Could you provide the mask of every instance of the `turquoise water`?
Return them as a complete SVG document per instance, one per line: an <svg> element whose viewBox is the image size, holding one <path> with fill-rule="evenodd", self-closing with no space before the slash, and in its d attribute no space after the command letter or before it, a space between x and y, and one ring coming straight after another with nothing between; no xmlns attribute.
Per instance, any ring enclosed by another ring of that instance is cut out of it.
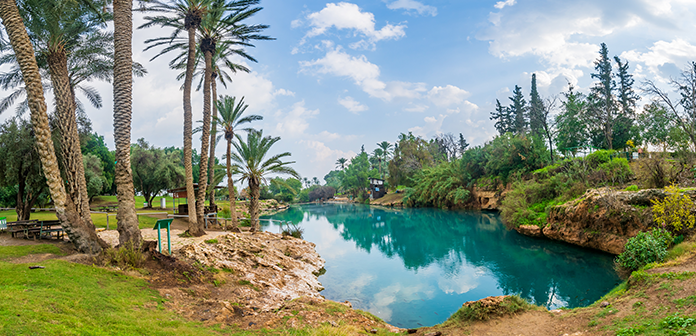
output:
<svg viewBox="0 0 696 336"><path fill-rule="evenodd" d="M300 205L268 218L299 223L304 230L304 239L315 243L317 251L326 261L326 273L318 278L326 289L322 293L327 299L351 302L355 308L368 311L394 325L405 328L434 325L443 322L465 302L493 295L516 294L535 303L549 308L585 306L597 300L621 282L612 267L612 256L563 243L527 237L505 228L497 213L473 211L448 211L436 209L396 209L347 204ZM264 230L278 232L280 227L275 224L266 224Z"/></svg>

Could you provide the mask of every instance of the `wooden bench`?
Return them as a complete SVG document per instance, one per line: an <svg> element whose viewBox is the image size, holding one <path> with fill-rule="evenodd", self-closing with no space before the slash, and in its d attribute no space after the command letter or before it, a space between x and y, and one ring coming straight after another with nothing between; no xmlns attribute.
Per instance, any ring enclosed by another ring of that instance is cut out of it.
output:
<svg viewBox="0 0 696 336"><path fill-rule="evenodd" d="M39 233L39 239L48 238L53 238L53 233L56 232L56 239L64 240L64 231L63 229L59 220L53 220L49 221L45 221L41 222L41 225ZM56 225L60 226L55 229L51 227Z"/></svg>
<svg viewBox="0 0 696 336"><path fill-rule="evenodd" d="M27 220L21 221L11 222L7 223L7 227L13 238L19 233L24 233L24 238L28 238L28 230L32 227L39 223L37 220Z"/></svg>

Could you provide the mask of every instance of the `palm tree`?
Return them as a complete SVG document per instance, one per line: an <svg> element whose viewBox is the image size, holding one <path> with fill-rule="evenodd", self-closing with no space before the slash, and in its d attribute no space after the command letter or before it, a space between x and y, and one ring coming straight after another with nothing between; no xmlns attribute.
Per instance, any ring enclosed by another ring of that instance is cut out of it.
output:
<svg viewBox="0 0 696 336"><path fill-rule="evenodd" d="M165 46L152 60L164 54L181 48L182 39L186 41L186 73L184 83L183 103L184 115L184 164L186 176L186 187L189 204L194 204L196 199L193 183L192 148L192 117L191 94L192 80L195 68L196 40L196 33L211 3L211 0L175 0L171 3L158 0L152 0L149 7L142 10L163 13L163 15L145 17L146 23L137 28L157 26L173 28L174 32L168 37L149 39L145 41L149 45L145 50L160 46ZM189 207L188 220L188 233L194 236L200 236L204 234L203 227L199 225L197 218L197 212ZM177 64L180 55L170 62L170 66ZM187 39L179 36L184 30L187 34Z"/></svg>
<svg viewBox="0 0 696 336"><path fill-rule="evenodd" d="M257 4L260 0L250 0L231 2L226 3L226 0L215 0L211 5L199 28L200 34L200 49L204 57L205 68L203 89L204 93L203 116L199 186L199 190L196 201L196 210L200 227L204 226L203 218L205 199L207 193L208 173L208 158L211 116L211 89L213 62L212 57L216 52L217 44L224 40L230 43L243 46L253 46L247 41L254 40L267 40L272 38L257 34L269 26L263 25L256 25L248 26L240 22L256 14L261 8L249 8L250 4ZM251 60L255 60L243 52L238 53ZM224 16L228 11L232 11L230 15Z"/></svg>
<svg viewBox="0 0 696 336"><path fill-rule="evenodd" d="M286 152L272 156L266 160L265 158L272 146L281 139L278 137L263 137L262 131L253 131L248 133L246 142L237 134L238 141L234 143L237 152L231 154L236 167L241 175L240 182L247 181L250 192L250 200L249 207L250 219L252 223L252 233L261 229L258 221L259 213L259 205L260 189L261 183L266 183L265 175L272 174L287 174L297 178L301 176L292 168L288 166L295 161L286 162L282 162L282 158L291 156L291 153Z"/></svg>
<svg viewBox="0 0 696 336"><path fill-rule="evenodd" d="M89 253L100 253L103 247L94 230L84 223L71 199L67 197L58 166L51 135L42 83L33 47L15 1L11 0L0 0L0 17L7 33L24 78L28 100L28 105L31 112L31 119L37 141L37 146L41 159L42 166L56 210L56 214L70 239L79 251Z"/></svg>
<svg viewBox="0 0 696 336"><path fill-rule="evenodd" d="M345 169L345 165L348 161L347 159L343 158L339 158L338 160L337 158L336 164L337 168L340 168L341 170Z"/></svg>
<svg viewBox="0 0 696 336"><path fill-rule="evenodd" d="M133 177L130 159L131 136L133 64L132 57L132 14L133 0L113 0L114 39L113 91L115 154L116 161L114 181L116 185L118 206L116 219L120 245L140 246L143 241L135 208Z"/></svg>
<svg viewBox="0 0 696 336"><path fill-rule="evenodd" d="M230 203L230 210L233 228L237 228L236 207L236 198L232 176L234 169L231 163L232 156L231 149L233 141L237 132L242 130L249 132L254 130L250 128L240 128L240 125L257 120L263 120L262 116L256 115L242 116L248 107L244 102L244 96L237 103L235 97L226 96L222 97L217 103L217 107L220 113L220 117L216 117L216 121L220 126L224 132L224 136L227 142L226 159L228 188Z"/></svg>
<svg viewBox="0 0 696 336"><path fill-rule="evenodd" d="M393 153L392 147L393 149L393 145L387 141L383 141L379 143L377 143L378 148L381 149L382 153L382 165L387 163L391 154L392 153ZM381 174L381 164L380 166L380 176Z"/></svg>

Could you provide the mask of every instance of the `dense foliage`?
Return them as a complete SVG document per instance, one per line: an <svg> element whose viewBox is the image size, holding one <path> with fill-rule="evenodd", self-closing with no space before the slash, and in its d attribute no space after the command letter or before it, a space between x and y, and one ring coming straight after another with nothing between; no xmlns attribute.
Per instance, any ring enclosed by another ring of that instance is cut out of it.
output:
<svg viewBox="0 0 696 336"><path fill-rule="evenodd" d="M651 200L653 205L652 210L655 223L676 233L679 233L687 229L691 229L696 222L696 218L692 211L694 204L689 196L681 194L676 186L669 186L665 189L669 195L662 200L657 199Z"/></svg>
<svg viewBox="0 0 696 336"><path fill-rule="evenodd" d="M625 246L625 251L616 258L617 263L622 267L629 270L636 270L650 263L663 261L667 253L667 249L672 242L672 237L668 231L661 229L654 229L649 232L640 232L634 237L629 239Z"/></svg>

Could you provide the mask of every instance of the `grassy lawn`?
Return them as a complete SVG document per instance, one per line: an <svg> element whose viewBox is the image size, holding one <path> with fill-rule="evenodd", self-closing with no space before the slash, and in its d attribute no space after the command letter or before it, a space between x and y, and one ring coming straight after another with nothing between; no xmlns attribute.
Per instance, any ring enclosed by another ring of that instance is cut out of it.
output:
<svg viewBox="0 0 696 336"><path fill-rule="evenodd" d="M59 255L63 254L57 246L48 244L41 244L39 245L17 246L4 246L0 247L0 261L12 258L16 258L24 256L31 254L39 254L50 253Z"/></svg>
<svg viewBox="0 0 696 336"><path fill-rule="evenodd" d="M45 269L29 270L27 264L11 264L0 260L0 335L299 335L353 335L363 331L353 327L332 327L327 325L314 328L245 331L237 328L204 325L198 322L187 321L164 307L166 299L149 287L147 281L104 268L73 263L61 260L45 260L41 264ZM0 256L16 256L32 253L45 253L51 249L43 245L26 246L0 246Z"/></svg>
<svg viewBox="0 0 696 336"><path fill-rule="evenodd" d="M31 213L30 218L41 221L46 220L58 220L54 212L42 211ZM152 228L157 220L157 218L145 215L139 215L139 226L141 229L148 228ZM107 220L107 214L97 214L93 213L91 216L93 222L97 228L106 228ZM7 217L7 222L17 221L17 216L15 210L5 210L0 212L0 217ZM117 222L115 213L109 213L109 225L110 229L115 229ZM157 212L163 212L156 210L139 210L138 213Z"/></svg>

